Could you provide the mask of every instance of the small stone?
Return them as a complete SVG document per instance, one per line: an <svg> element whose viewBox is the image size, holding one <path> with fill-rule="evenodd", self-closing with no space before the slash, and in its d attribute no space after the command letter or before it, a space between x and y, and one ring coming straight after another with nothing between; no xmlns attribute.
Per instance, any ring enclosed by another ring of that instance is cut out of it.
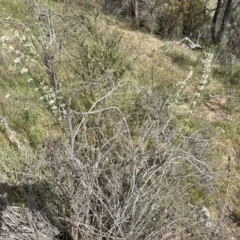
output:
<svg viewBox="0 0 240 240"><path fill-rule="evenodd" d="M207 228L210 228L212 225L213 224L209 221L208 220L205 224L206 229Z"/></svg>
<svg viewBox="0 0 240 240"><path fill-rule="evenodd" d="M203 206L201 210L201 212L202 212L204 216L203 216L208 222L211 218L211 215L209 209L204 206Z"/></svg>

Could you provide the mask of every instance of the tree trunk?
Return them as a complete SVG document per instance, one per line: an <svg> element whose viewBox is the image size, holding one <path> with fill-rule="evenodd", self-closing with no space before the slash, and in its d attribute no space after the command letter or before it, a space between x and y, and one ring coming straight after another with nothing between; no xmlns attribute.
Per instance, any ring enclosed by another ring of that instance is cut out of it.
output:
<svg viewBox="0 0 240 240"><path fill-rule="evenodd" d="M217 5L213 18L212 22L211 31L212 40L215 44L217 42L216 35L216 24L218 16L221 6L221 4L222 0L218 0Z"/></svg>
<svg viewBox="0 0 240 240"><path fill-rule="evenodd" d="M129 0L129 7L131 19L132 20L132 24L134 28L138 28L139 24L138 23L138 18L139 14L138 9L138 0Z"/></svg>
<svg viewBox="0 0 240 240"><path fill-rule="evenodd" d="M229 20L231 12L232 4L232 0L228 0L224 14L221 26L218 32L217 38L219 42L222 40L224 32L225 32L226 26Z"/></svg>
<svg viewBox="0 0 240 240"><path fill-rule="evenodd" d="M229 20L231 12L232 6L232 0L228 0L226 6L223 17L222 22L220 28L216 34L216 25L218 17L222 2L222 0L218 0L216 9L213 17L211 29L211 34L213 43L220 43L223 37L224 33L226 29L226 26Z"/></svg>

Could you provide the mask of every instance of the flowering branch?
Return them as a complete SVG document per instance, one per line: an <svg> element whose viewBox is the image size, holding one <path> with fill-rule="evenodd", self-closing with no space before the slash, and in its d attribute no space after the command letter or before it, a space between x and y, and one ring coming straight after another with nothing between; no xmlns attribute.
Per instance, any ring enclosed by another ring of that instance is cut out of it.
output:
<svg viewBox="0 0 240 240"><path fill-rule="evenodd" d="M4 117L0 116L0 121L4 126L7 131L8 139L9 137L10 142L15 143L19 151L23 152L24 150L24 148L17 138L16 136L16 132L11 130L8 125L7 121Z"/></svg>

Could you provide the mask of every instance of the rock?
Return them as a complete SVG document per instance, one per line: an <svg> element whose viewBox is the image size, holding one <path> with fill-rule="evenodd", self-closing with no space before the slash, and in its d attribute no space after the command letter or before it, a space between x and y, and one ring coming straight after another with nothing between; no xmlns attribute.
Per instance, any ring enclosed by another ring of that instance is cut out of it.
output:
<svg viewBox="0 0 240 240"><path fill-rule="evenodd" d="M212 227L212 223L209 221L208 220L205 224L206 229L207 228L211 228Z"/></svg>
<svg viewBox="0 0 240 240"><path fill-rule="evenodd" d="M209 209L204 206L200 209L200 210L198 214L198 219L200 223L205 224L203 225L207 228L211 228L212 226L211 219L211 215Z"/></svg>
<svg viewBox="0 0 240 240"><path fill-rule="evenodd" d="M211 217L211 215L209 209L204 206L203 206L201 210L201 212L203 216L206 221L210 221Z"/></svg>

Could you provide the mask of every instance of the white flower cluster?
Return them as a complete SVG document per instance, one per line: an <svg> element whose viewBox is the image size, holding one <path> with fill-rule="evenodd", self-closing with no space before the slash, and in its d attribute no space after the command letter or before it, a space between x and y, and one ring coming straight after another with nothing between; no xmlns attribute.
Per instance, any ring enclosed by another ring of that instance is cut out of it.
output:
<svg viewBox="0 0 240 240"><path fill-rule="evenodd" d="M16 58L16 60L15 58L13 62L16 64L21 62L21 58Z"/></svg>
<svg viewBox="0 0 240 240"><path fill-rule="evenodd" d="M5 127L8 137L10 141L11 142L15 144L16 144L17 147L19 151L24 151L24 146L22 146L22 145L17 138L16 133L15 131L11 130L9 126L8 127L8 123L7 121L4 117L0 116L0 123Z"/></svg>
<svg viewBox="0 0 240 240"><path fill-rule="evenodd" d="M61 94L60 90L54 91L54 89L50 87L43 82L41 82L40 85L41 87L34 90L39 91L41 91L43 94L44 95L40 97L40 100L45 100L47 103L52 112L55 116L58 116L59 114L59 112L64 111L65 105L63 102L63 98L61 95Z"/></svg>
<svg viewBox="0 0 240 240"><path fill-rule="evenodd" d="M24 55L25 59L27 62L31 62L35 63L37 61L34 59L39 57L39 56L33 43L29 41L28 41L25 35L21 35L19 31L17 30L15 30L14 33L14 38L18 40L27 52L27 53L29 53ZM20 53L21 52L16 52L16 54Z"/></svg>
<svg viewBox="0 0 240 240"><path fill-rule="evenodd" d="M7 36L2 36L0 39L0 44L4 50L5 49L8 53L11 53L11 55L8 54L8 56L12 56L11 57L15 55L15 59L11 62L14 64L8 64L8 66L7 66L9 71L14 73L15 72L19 72L22 74L29 72L27 71L29 70L25 67L21 67L20 65L24 62L23 60L27 61L27 56L19 50L18 49L16 50L12 45L8 44L8 42L10 38ZM17 30L14 32L14 36L16 39L16 37L20 38L20 35L18 31ZM24 37L23 39L25 39Z"/></svg>
<svg viewBox="0 0 240 240"><path fill-rule="evenodd" d="M0 36L0 41L3 42L7 42L9 39L9 37L5 35L1 37Z"/></svg>
<svg viewBox="0 0 240 240"><path fill-rule="evenodd" d="M188 90L188 85L187 85L190 80L191 79L193 75L193 71L192 67L190 67L190 71L187 77L182 81L176 84L177 91L175 95L174 102L175 105L179 104L180 97L184 95Z"/></svg>
<svg viewBox="0 0 240 240"><path fill-rule="evenodd" d="M8 52L10 53L14 52L14 47L11 45L9 45L8 48Z"/></svg>
<svg viewBox="0 0 240 240"><path fill-rule="evenodd" d="M21 72L21 74L27 73L28 71L28 69L26 68L22 68L20 72Z"/></svg>
<svg viewBox="0 0 240 240"><path fill-rule="evenodd" d="M207 84L210 72L211 72L211 66L213 59L213 53L205 53L205 60L203 60L203 73L200 80L199 84L197 88L197 90L194 95L194 98L191 104L190 109L189 108L187 119L186 117L185 121L188 122L193 109L197 103L198 98L201 96L201 93L204 89L206 84Z"/></svg>
<svg viewBox="0 0 240 240"><path fill-rule="evenodd" d="M5 56L8 58L6 62L8 63L7 68L10 72L15 73L19 73L25 76L26 75L27 76L26 81L30 84L33 80L33 78L29 77L29 71L28 67L26 67L25 63L29 62L31 64L36 64L38 60L36 60L39 56L34 45L31 41L28 41L28 38L24 35L19 30L15 30L11 28L8 25L4 27L8 27L13 36L11 37L5 35L0 37L0 45L4 51L5 50L8 54ZM12 46L11 43L15 40L16 44L17 42L16 46ZM20 44L22 50L18 49L17 48L18 44ZM30 29L26 29L26 33L30 31Z"/></svg>
<svg viewBox="0 0 240 240"><path fill-rule="evenodd" d="M211 66L213 59L213 53L205 53L205 60L203 60L203 73L198 86L197 90L195 94L196 99L197 98L201 95L200 92L204 89L206 84L207 84L210 72L211 72Z"/></svg>
<svg viewBox="0 0 240 240"><path fill-rule="evenodd" d="M27 40L30 39L23 34L23 33L18 30L10 29L10 31L12 34L11 38L7 36L0 37L0 45L4 50L11 54L7 54L8 59L7 60L8 65L7 66L8 70L14 73L19 73L26 77L26 82L30 83L34 80L29 75L29 70L25 63L29 63L29 65L38 63L39 54L37 53L35 45L31 41ZM59 112L64 112L65 106L60 90L56 91L51 87L48 86L45 81L42 81L39 87L34 90L39 91L44 95L40 99L45 101L52 112L55 116L59 116ZM17 44L12 46L9 41L14 42L14 39ZM31 29L26 29L26 33L30 34ZM21 44L21 49L14 49ZM4 97L9 98L10 94L8 94Z"/></svg>
<svg viewBox="0 0 240 240"><path fill-rule="evenodd" d="M172 115L173 114L175 113L177 105L179 105L181 102L181 98L183 98L185 93L187 92L189 88L188 87L188 82L192 79L193 75L193 70L191 66L190 65L190 70L187 76L184 80L177 83L174 87L176 90L176 92L174 93L172 101L169 104L168 110L168 114Z"/></svg>

